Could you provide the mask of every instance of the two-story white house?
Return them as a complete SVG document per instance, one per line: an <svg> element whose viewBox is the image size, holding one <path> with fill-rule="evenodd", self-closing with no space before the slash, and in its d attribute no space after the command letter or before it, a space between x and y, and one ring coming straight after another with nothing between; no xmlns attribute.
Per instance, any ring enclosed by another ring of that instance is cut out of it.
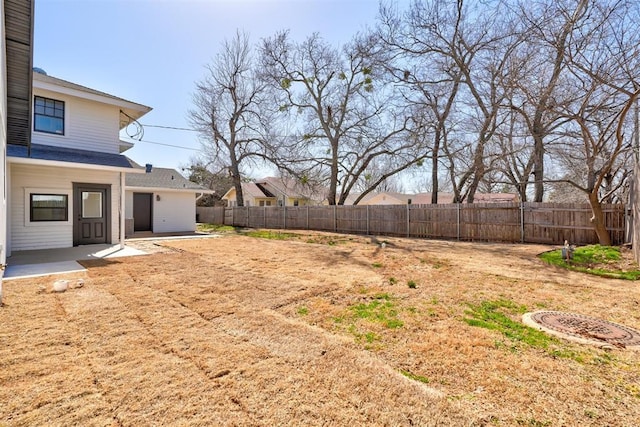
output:
<svg viewBox="0 0 640 427"><path fill-rule="evenodd" d="M34 71L31 119L31 143L27 145L13 145L10 140L7 149L7 185L8 189L7 256L11 251L70 247L79 245L102 243L123 244L125 231L125 178L127 173L145 173L144 169L139 168L121 153L132 145L120 140L120 130L150 111L150 107Z"/></svg>

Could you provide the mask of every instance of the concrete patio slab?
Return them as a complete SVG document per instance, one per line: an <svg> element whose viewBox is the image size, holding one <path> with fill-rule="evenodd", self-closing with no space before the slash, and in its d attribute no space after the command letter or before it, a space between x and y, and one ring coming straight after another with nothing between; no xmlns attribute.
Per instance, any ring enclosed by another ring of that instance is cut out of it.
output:
<svg viewBox="0 0 640 427"><path fill-rule="evenodd" d="M76 261L62 261L58 262L44 263L35 264L13 265L8 265L4 275L3 280L19 279L42 276L57 274L70 273L86 271L86 269Z"/></svg>
<svg viewBox="0 0 640 427"><path fill-rule="evenodd" d="M147 255L144 251L128 246L121 248L119 244L113 245L106 244L88 245L69 248L42 250L16 251L7 260L7 266L2 280L7 280L30 277L77 272L86 270L76 261L80 260L112 258L131 256Z"/></svg>

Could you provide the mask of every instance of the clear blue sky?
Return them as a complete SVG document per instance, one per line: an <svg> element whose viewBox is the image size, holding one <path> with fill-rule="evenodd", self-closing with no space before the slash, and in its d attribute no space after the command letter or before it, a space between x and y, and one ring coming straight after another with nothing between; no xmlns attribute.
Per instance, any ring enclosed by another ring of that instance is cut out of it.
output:
<svg viewBox="0 0 640 427"><path fill-rule="evenodd" d="M204 66L211 61L223 40L231 38L237 29L248 31L254 44L279 30L288 29L297 41L317 31L326 39L337 44L347 42L356 32L374 24L378 10L378 0L35 0L34 66L42 68L50 75L77 83L152 107L152 111L140 120L142 124L181 127L190 127L187 118L195 82L204 76ZM139 141L126 154L140 164L151 163L156 166L177 168L187 165L192 157L198 154L200 144L196 133L146 128L143 140L186 147L192 150L168 147Z"/></svg>

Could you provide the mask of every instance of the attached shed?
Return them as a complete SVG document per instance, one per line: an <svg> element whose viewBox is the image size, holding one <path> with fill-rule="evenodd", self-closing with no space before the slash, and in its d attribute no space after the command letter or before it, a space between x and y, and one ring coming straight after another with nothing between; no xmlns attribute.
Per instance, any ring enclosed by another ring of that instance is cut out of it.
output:
<svg viewBox="0 0 640 427"><path fill-rule="evenodd" d="M126 233L128 238L138 232L169 233L192 232L196 230L196 200L204 194L209 194L214 192L184 178L176 169L158 168L146 164L146 174L126 174L125 201Z"/></svg>

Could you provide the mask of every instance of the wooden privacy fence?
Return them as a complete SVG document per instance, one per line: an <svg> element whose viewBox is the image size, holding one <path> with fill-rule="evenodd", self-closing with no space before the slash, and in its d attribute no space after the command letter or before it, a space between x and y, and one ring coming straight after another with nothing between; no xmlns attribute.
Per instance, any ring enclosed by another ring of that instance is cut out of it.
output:
<svg viewBox="0 0 640 427"><path fill-rule="evenodd" d="M200 221L242 227L280 229L302 229L345 233L475 241L486 241L561 244L566 240L573 244L597 243L598 239L590 221L592 214L589 204L529 203L474 204L402 205L264 207L196 208ZM615 246L624 243L626 216L624 206L620 204L603 205L606 225Z"/></svg>

